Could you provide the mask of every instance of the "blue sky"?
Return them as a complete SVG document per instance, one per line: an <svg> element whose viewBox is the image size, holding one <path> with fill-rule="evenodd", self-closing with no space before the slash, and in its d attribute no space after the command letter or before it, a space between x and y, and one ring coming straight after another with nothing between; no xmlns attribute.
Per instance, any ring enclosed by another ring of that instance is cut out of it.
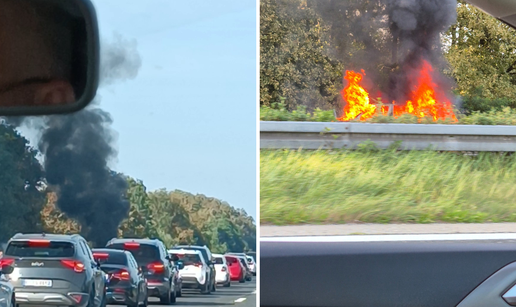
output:
<svg viewBox="0 0 516 307"><path fill-rule="evenodd" d="M101 36L109 41L115 32L127 39L135 39L143 63L137 77L99 90L101 108L111 113L114 120L113 128L118 134L118 162L115 169L143 181L149 190L161 188L178 189L193 193L199 193L225 200L235 207L244 208L248 214L256 218L256 17L256 4L254 0L192 0L184 1L162 0L93 0L98 16Z"/></svg>

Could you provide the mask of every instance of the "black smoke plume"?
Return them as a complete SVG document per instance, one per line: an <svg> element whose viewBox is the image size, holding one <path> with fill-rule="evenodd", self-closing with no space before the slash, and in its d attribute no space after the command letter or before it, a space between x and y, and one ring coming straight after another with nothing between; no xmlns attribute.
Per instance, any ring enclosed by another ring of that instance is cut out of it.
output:
<svg viewBox="0 0 516 307"><path fill-rule="evenodd" d="M395 100L399 102L406 101L415 79L415 74L419 72L423 61L428 61L435 69L434 79L443 92L450 92L453 82L443 77L438 72L443 70L448 65L442 55L440 34L447 30L456 20L456 0L323 0L309 0L309 5L319 13L325 23L331 25L331 36L337 47L332 55L339 59L345 64L347 69L358 71L364 69L371 84L373 95L378 91L384 93L388 101Z"/></svg>
<svg viewBox="0 0 516 307"><path fill-rule="evenodd" d="M115 134L110 127L112 120L110 114L99 108L99 98L85 109L73 114L48 116L41 118L22 118L8 119L11 124L29 123L31 127L41 127L38 148L42 154L47 183L58 195L57 207L69 217L80 222L82 235L97 246L104 246L109 239L117 236L117 229L122 220L127 217L130 204L126 198L127 184L123 176L112 171L108 163L116 158L117 152L113 145L116 140ZM101 86L110 85L116 82L135 78L141 66L141 59L136 48L136 42L125 40L117 34L112 42L104 41L101 45ZM122 101L119 106L123 107Z"/></svg>

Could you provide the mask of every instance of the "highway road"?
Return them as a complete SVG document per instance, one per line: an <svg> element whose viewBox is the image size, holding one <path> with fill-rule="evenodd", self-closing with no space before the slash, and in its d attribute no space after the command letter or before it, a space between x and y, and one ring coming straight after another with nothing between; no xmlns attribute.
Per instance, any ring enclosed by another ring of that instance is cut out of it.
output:
<svg viewBox="0 0 516 307"><path fill-rule="evenodd" d="M183 289L183 296L177 299L176 304L171 306L185 306L194 307L217 306L223 306L234 305L238 307L256 307L256 282L254 278L252 282L247 282L243 284L236 282L232 282L231 287L227 288L221 286L217 287L217 291L211 294L207 295L200 294L198 291ZM161 306L165 307L165 305L159 305L159 299L155 298L149 298L149 306ZM109 305L107 306L119 307L119 305Z"/></svg>

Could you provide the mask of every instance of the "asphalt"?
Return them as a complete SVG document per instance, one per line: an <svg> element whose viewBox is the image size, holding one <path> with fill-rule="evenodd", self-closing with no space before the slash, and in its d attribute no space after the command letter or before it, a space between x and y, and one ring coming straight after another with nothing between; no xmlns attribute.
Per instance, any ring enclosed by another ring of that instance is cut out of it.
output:
<svg viewBox="0 0 516 307"><path fill-rule="evenodd" d="M256 282L254 277L253 281L242 284L233 281L229 289L218 285L216 292L206 295L201 294L197 291L187 289L183 289L183 296L178 298L175 305L169 305L172 306L188 306L193 307L216 306L221 306L234 305L238 307L256 307ZM149 298L149 306L159 306L166 307L166 305L159 305L159 299L155 298ZM120 307L119 305L109 305L107 306Z"/></svg>
<svg viewBox="0 0 516 307"><path fill-rule="evenodd" d="M306 236L332 236L355 235L377 235L400 234L454 234L467 233L471 234L478 233L516 233L516 223L451 223L415 224L369 224L366 223L362 224L317 225L302 225L282 226L260 225L260 237Z"/></svg>

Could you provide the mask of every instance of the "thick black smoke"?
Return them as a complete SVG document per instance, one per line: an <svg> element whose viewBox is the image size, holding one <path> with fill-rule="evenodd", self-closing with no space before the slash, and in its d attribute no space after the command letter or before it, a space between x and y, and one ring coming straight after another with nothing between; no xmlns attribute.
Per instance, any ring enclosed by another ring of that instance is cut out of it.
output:
<svg viewBox="0 0 516 307"><path fill-rule="evenodd" d="M49 116L41 118L24 119L24 123L30 123L32 127L41 127L38 148L42 154L47 183L58 195L57 207L69 217L81 223L82 235L98 246L103 246L108 240L117 235L117 229L121 221L127 217L130 204L126 198L127 184L124 178L110 169L109 162L116 158L117 152L114 146L115 136L110 126L112 119L110 115L98 107L98 98L89 107L74 114ZM124 40L120 36L116 36L114 41L101 43L101 86L108 85L136 77L141 65L141 59L136 49L136 43ZM13 124L20 124L24 118L8 119ZM119 102L121 108L124 102Z"/></svg>
<svg viewBox="0 0 516 307"><path fill-rule="evenodd" d="M399 102L406 101L408 97L417 73L421 68L423 61L428 61L435 69L434 80L444 92L449 92L453 83L440 75L438 71L446 67L441 48L440 34L449 28L456 20L456 0L327 0L323 1L315 0L309 0L310 6L320 14L324 22L331 25L331 35L337 47L333 55L345 63L347 69L358 71L364 68L373 89L373 96L376 90L383 92L388 101L395 100Z"/></svg>

